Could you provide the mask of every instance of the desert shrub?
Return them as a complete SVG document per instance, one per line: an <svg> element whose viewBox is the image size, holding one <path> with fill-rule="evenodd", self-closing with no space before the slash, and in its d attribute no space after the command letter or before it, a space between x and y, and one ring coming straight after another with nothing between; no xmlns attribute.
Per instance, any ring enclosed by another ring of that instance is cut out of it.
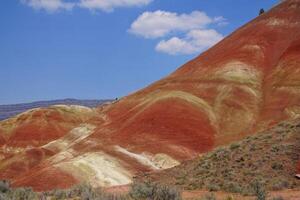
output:
<svg viewBox="0 0 300 200"><path fill-rule="evenodd" d="M160 185L155 183L147 182L137 182L133 184L131 190L129 194L133 199L138 200L146 199L157 200L181 200L181 198L180 191L175 187L168 186L164 185Z"/></svg>
<svg viewBox="0 0 300 200"><path fill-rule="evenodd" d="M227 196L225 200L234 200L234 197L230 195L231 196Z"/></svg>
<svg viewBox="0 0 300 200"><path fill-rule="evenodd" d="M71 189L70 194L68 194L72 197L77 196L81 197L81 199L87 200L100 198L100 197L103 192L99 190L94 189L93 187L88 184L81 184L76 186L72 188Z"/></svg>
<svg viewBox="0 0 300 200"><path fill-rule="evenodd" d="M279 163L273 163L272 165L272 169L277 170L283 170L283 165Z"/></svg>
<svg viewBox="0 0 300 200"><path fill-rule="evenodd" d="M280 146L279 148L276 144L276 146L273 146L271 149L272 152L276 152L275 153L280 151Z"/></svg>
<svg viewBox="0 0 300 200"><path fill-rule="evenodd" d="M51 193L51 197L56 200L63 200L69 197L67 194L67 191L66 190L62 190L56 189L57 190L53 190Z"/></svg>
<svg viewBox="0 0 300 200"><path fill-rule="evenodd" d="M47 193L43 192L42 192L38 195L38 199L41 200L49 200ZM1 198L0 197L0 199L1 199Z"/></svg>
<svg viewBox="0 0 300 200"><path fill-rule="evenodd" d="M194 190L200 188L198 187L202 188L204 183L202 183L204 182L200 180L196 180L194 181L190 183L188 183L190 184L186 186L185 189L190 190Z"/></svg>
<svg viewBox="0 0 300 200"><path fill-rule="evenodd" d="M129 195L134 199L139 200L137 199L142 199L153 198L154 196L155 188L155 184L154 184L150 182L146 182L138 183L137 182L132 184L131 189Z"/></svg>
<svg viewBox="0 0 300 200"><path fill-rule="evenodd" d="M231 151L232 150L236 149L240 147L240 144L236 143L232 143L230 146Z"/></svg>
<svg viewBox="0 0 300 200"><path fill-rule="evenodd" d="M3 200L30 200L37 199L37 195L33 191L31 188L18 188L14 189L10 188L10 184L9 181L3 180L1 181L0 182L0 199Z"/></svg>
<svg viewBox="0 0 300 200"><path fill-rule="evenodd" d="M32 200L37 199L37 194L33 192L34 191L30 188L15 188L17 189L10 190L7 195L7 199L12 200Z"/></svg>
<svg viewBox="0 0 300 200"><path fill-rule="evenodd" d="M263 184L259 181L255 181L251 184L252 186L253 192L256 197L257 200L266 200L267 194L267 193Z"/></svg>
<svg viewBox="0 0 300 200"><path fill-rule="evenodd" d="M155 193L155 200L179 200L181 199L181 195L178 189L174 187L166 186L157 186Z"/></svg>
<svg viewBox="0 0 300 200"><path fill-rule="evenodd" d="M129 200L128 196L124 195L125 196L118 196L113 194L107 193L100 189L96 189L91 186L87 184L81 184L65 190L61 190L57 189L52 191L40 193L38 194L34 192L31 188L19 188L13 189L9 188L9 184L5 181L0 181L0 200L38 200L36 199L42 200L46 200L50 198L52 200L78 199L83 200ZM172 199L173 195L172 197L168 199Z"/></svg>
<svg viewBox="0 0 300 200"><path fill-rule="evenodd" d="M5 180L1 180L0 183L0 193L5 193L9 191L10 189L10 183L9 182Z"/></svg>
<svg viewBox="0 0 300 200"><path fill-rule="evenodd" d="M212 192L213 191L219 191L220 189L220 187L218 185L214 184L213 185L212 183L208 185L207 188L208 190Z"/></svg>
<svg viewBox="0 0 300 200"><path fill-rule="evenodd" d="M8 200L8 198L6 194L2 193L0 193L0 199L3 200Z"/></svg>
<svg viewBox="0 0 300 200"><path fill-rule="evenodd" d="M242 189L242 188L238 183L234 182L226 182L223 187L225 191L233 193L241 193Z"/></svg>
<svg viewBox="0 0 300 200"><path fill-rule="evenodd" d="M278 197L273 197L272 200L284 200L284 198L280 196L276 196Z"/></svg>
<svg viewBox="0 0 300 200"><path fill-rule="evenodd" d="M51 197L51 200L61 200L70 199L91 200L124 200L128 199L127 196L119 196L112 194L104 192L103 190L94 188L88 184L82 183L84 184L77 185L69 189L65 190L54 190L49 192L45 192L41 195L39 197L40 199L45 200L48 198L46 197Z"/></svg>
<svg viewBox="0 0 300 200"><path fill-rule="evenodd" d="M206 194L203 198L202 196L201 200L216 200L216 198L214 194L212 193L208 193L210 194Z"/></svg>
<svg viewBox="0 0 300 200"><path fill-rule="evenodd" d="M275 179L273 180L272 180L270 188L272 190L278 191L276 190L282 190L287 188L291 185L290 184L288 181L280 179Z"/></svg>

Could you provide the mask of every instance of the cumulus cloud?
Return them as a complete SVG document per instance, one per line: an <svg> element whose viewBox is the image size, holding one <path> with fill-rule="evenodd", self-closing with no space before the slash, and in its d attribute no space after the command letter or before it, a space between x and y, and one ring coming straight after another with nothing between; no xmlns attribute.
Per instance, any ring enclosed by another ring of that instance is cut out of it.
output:
<svg viewBox="0 0 300 200"><path fill-rule="evenodd" d="M215 23L219 26L224 26L228 25L228 23L227 19L226 19L222 16L217 16L219 17L214 17L214 21L213 19L214 23Z"/></svg>
<svg viewBox="0 0 300 200"><path fill-rule="evenodd" d="M156 47L156 51L166 53L172 55L187 54L191 54L198 53L212 46L218 42L223 39L223 35L222 35L215 30L211 29L203 30L200 29L196 30L192 30L188 32L184 38L172 37L171 39L167 40L163 40L158 43Z"/></svg>
<svg viewBox="0 0 300 200"><path fill-rule="evenodd" d="M164 40L161 41L157 44L156 49L159 52L161 52L173 55L182 54L191 54L197 51L196 47L191 43L190 42L183 39L181 39L177 37L172 37L172 38L166 41Z"/></svg>
<svg viewBox="0 0 300 200"><path fill-rule="evenodd" d="M210 27L213 26L224 26L228 24L227 20L222 16L210 17L204 12L198 11L194 11L188 14L181 14L159 10L152 12L145 12L138 17L131 25L129 32L136 35L149 39L164 38L155 47L156 51L173 55L198 53L210 47L223 39L223 35ZM180 37L177 35L185 35Z"/></svg>
<svg viewBox="0 0 300 200"><path fill-rule="evenodd" d="M142 6L146 5L152 2L154 0L75 0L71 1L63 0L21 0L21 2L35 9L39 10L43 9L49 12L54 12L58 10L71 10L74 6L78 7L91 10L100 10L104 11L109 12L114 10L114 8L121 7L125 7Z"/></svg>
<svg viewBox="0 0 300 200"><path fill-rule="evenodd" d="M195 11L189 14L182 14L180 15L176 13L158 10L154 12L145 12L136 19L131 25L129 32L147 38L155 38L162 37L172 32L177 31L186 31L198 28L202 28L209 24L215 20L212 19L203 12L199 11Z"/></svg>
<svg viewBox="0 0 300 200"><path fill-rule="evenodd" d="M125 7L142 6L147 5L153 1L151 0L80 0L80 2L78 5L83 8L86 8L92 10L101 10L109 12L114 10L114 8L121 7Z"/></svg>
<svg viewBox="0 0 300 200"><path fill-rule="evenodd" d="M21 0L21 2L37 10L45 10L49 12L54 12L58 10L71 10L75 5L75 3L67 2L61 1L63 0Z"/></svg>

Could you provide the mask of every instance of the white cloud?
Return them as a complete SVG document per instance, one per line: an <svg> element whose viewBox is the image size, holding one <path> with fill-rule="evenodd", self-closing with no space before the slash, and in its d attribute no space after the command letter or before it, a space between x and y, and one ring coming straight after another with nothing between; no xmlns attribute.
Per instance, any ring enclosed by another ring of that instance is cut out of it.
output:
<svg viewBox="0 0 300 200"><path fill-rule="evenodd" d="M212 46L218 42L223 39L223 36L215 30L211 29L204 30L198 29L196 30L192 30L188 32L184 38L172 37L171 39L167 40L163 40L158 43L156 47L156 51L166 53L171 55L190 54L198 53Z"/></svg>
<svg viewBox="0 0 300 200"><path fill-rule="evenodd" d="M141 15L133 22L129 31L131 33L142 36L146 38L155 38L162 37L172 32L177 31L188 31L192 29L202 28L214 22L215 20L206 15L206 13L199 11L194 11L189 14L184 14L178 15L180 14L164 11L159 10L154 12L145 12Z"/></svg>
<svg viewBox="0 0 300 200"><path fill-rule="evenodd" d="M147 5L153 1L151 0L80 0L80 2L78 5L83 8L86 8L92 10L101 10L109 12L114 10L114 8L119 7L125 7L142 6Z"/></svg>
<svg viewBox="0 0 300 200"><path fill-rule="evenodd" d="M73 0L72 2L69 0L21 0L21 2L35 9L40 10L45 10L48 12L54 12L58 10L72 10L75 6L78 7L91 10L100 10L104 11L109 12L114 10L114 8L121 7L125 7L142 6L146 5L152 2L154 0Z"/></svg>
<svg viewBox="0 0 300 200"><path fill-rule="evenodd" d="M195 52L197 50L194 45L187 41L183 39L181 39L177 37L172 37L172 38L166 41L164 40L161 41L157 44L156 49L159 52L167 53L172 55L183 54L191 54Z"/></svg>
<svg viewBox="0 0 300 200"><path fill-rule="evenodd" d="M61 0L21 0L21 2L37 10L45 10L48 12L54 12L58 10L71 10L75 5L75 3L67 2L65 2Z"/></svg>
<svg viewBox="0 0 300 200"><path fill-rule="evenodd" d="M214 21L213 19L214 23L215 23L219 26L224 26L228 25L228 23L227 19L226 19L222 16L217 16L219 17L214 17Z"/></svg>
<svg viewBox="0 0 300 200"><path fill-rule="evenodd" d="M228 24L227 20L222 16L210 17L204 12L198 11L194 11L188 14L180 14L172 12L158 10L153 12L145 12L138 17L131 25L129 32L136 35L141 36L148 39L163 38L155 47L156 51L173 55L188 54L200 53L202 51L210 47L223 39L223 35L216 31L212 26L223 26ZM185 35L180 37L177 35ZM165 37L172 37L168 39Z"/></svg>

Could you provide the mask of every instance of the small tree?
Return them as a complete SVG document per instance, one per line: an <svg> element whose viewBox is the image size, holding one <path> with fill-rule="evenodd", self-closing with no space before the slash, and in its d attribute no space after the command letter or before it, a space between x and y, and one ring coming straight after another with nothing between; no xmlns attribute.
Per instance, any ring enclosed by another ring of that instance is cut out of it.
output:
<svg viewBox="0 0 300 200"><path fill-rule="evenodd" d="M0 193L5 193L9 191L10 189L10 183L9 182L5 180L1 180L0 183Z"/></svg>
<svg viewBox="0 0 300 200"><path fill-rule="evenodd" d="M262 7L259 12L259 15L261 15L265 13L265 11Z"/></svg>
<svg viewBox="0 0 300 200"><path fill-rule="evenodd" d="M252 188L254 193L256 197L256 200L266 200L267 194L267 193L264 186L261 182L257 181L254 181L252 184Z"/></svg>

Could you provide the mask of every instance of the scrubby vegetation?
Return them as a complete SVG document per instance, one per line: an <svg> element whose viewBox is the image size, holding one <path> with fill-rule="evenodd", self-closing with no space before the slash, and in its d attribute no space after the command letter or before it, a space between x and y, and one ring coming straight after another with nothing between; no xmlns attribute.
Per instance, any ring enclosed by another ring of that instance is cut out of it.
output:
<svg viewBox="0 0 300 200"><path fill-rule="evenodd" d="M284 198L280 196L272 198L272 200L284 200Z"/></svg>
<svg viewBox="0 0 300 200"><path fill-rule="evenodd" d="M100 189L96 189L87 184L82 184L72 187L71 189L63 190L54 190L49 192L45 192L41 195L48 197L51 197L51 199L56 200L72 199L91 200L127 200L126 196L119 196L104 192L104 191Z"/></svg>
<svg viewBox="0 0 300 200"><path fill-rule="evenodd" d="M126 195L116 195L109 193L105 192L100 189L96 189L87 184L83 184L75 186L69 189L63 190L55 190L47 192L37 193L33 192L31 188L16 188L14 189L9 187L9 183L6 181L0 181L0 199L3 200L64 200L68 199L77 200L127 200L132 199Z"/></svg>
<svg viewBox="0 0 300 200"><path fill-rule="evenodd" d="M116 194L106 192L103 190L94 188L89 185L85 184L78 185L66 190L55 190L47 192L35 193L29 188L10 188L8 182L4 181L0 181L0 200L182 200L182 195L181 191L178 187L163 185L153 182L139 182L133 183L129 192L125 194L116 195ZM267 193L263 185L259 182L255 182L255 183L251 185L257 200L267 200ZM214 193L208 193L198 197L192 200L215 200L217 199ZM231 195L226 198L226 200L237 200ZM284 200L279 196L277 197L273 197L272 200Z"/></svg>
<svg viewBox="0 0 300 200"><path fill-rule="evenodd" d="M38 199L38 198L37 194L33 192L31 188L23 188L11 189L8 181L0 181L0 199L3 200L29 200Z"/></svg>
<svg viewBox="0 0 300 200"><path fill-rule="evenodd" d="M156 181L170 185L176 185L188 190L201 189L206 189L212 191L223 191L235 193L240 193L244 195L259 195L258 199L264 199L263 190L259 191L255 189L255 184L259 183L261 188L265 188L264 191L270 191L286 189L299 188L300 186L299 180L295 179L297 161L300 159L300 123L298 119L297 121L284 122L270 129L253 136L248 137L242 141L234 143L226 147L222 147L191 161L187 161L181 165L169 170L154 174L147 174L141 179Z"/></svg>
<svg viewBox="0 0 300 200"><path fill-rule="evenodd" d="M265 200L267 196L267 193L264 187L260 182L257 181L253 183L252 188L254 193L256 197L256 200Z"/></svg>
<svg viewBox="0 0 300 200"><path fill-rule="evenodd" d="M203 198L202 196L201 200L216 200L216 198L214 194L210 193L208 194L206 194Z"/></svg>
<svg viewBox="0 0 300 200"><path fill-rule="evenodd" d="M59 189L47 192L37 193L33 192L31 188L11 188L7 181L0 181L0 200L67 200L65 199L72 200L181 200L181 192L175 187L170 187L165 185L161 185L154 183L133 183L129 194L119 195L114 194L106 192L101 189L96 189L87 184L83 184L75 186L69 189L63 190L59 190Z"/></svg>
<svg viewBox="0 0 300 200"><path fill-rule="evenodd" d="M156 183L150 182L138 182L133 184L131 190L129 194L132 199L137 200L181 200L181 194L178 188L165 185L160 185Z"/></svg>

